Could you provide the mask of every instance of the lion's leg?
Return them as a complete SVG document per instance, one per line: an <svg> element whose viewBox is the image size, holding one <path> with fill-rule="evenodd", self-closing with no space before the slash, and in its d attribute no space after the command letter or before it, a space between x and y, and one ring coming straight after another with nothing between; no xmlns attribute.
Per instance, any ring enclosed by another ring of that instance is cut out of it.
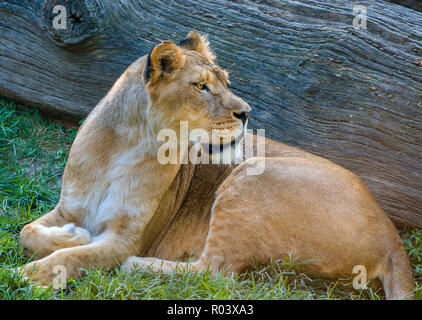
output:
<svg viewBox="0 0 422 320"><path fill-rule="evenodd" d="M136 269L150 269L155 272L171 273L178 270L193 270L198 271L194 269L196 269L191 263L165 260L157 258L147 257L146 258L140 257L128 257L122 265L122 269L129 272Z"/></svg>
<svg viewBox="0 0 422 320"><path fill-rule="evenodd" d="M197 272L205 270L207 268L198 261L190 263L191 262L184 262L164 260L162 259L150 257L138 257L132 256L127 258L122 265L122 269L126 271L130 272L138 268L143 269L149 269L155 272L167 273L171 273L179 270L192 271L197 271Z"/></svg>
<svg viewBox="0 0 422 320"><path fill-rule="evenodd" d="M49 286L57 275L55 267L64 268L67 278L76 278L81 275L82 269L95 268L101 268L105 270L116 267L128 257L139 253L140 232L134 233L130 232L130 228L121 228L119 231L108 228L98 236L94 237L90 243L82 246L61 249L42 259L29 263L24 269L22 273L32 281L37 282L38 285Z"/></svg>
<svg viewBox="0 0 422 320"><path fill-rule="evenodd" d="M129 272L138 268L143 269L149 269L155 272L170 273L180 270L200 272L203 271L209 271L215 273L219 271L227 273L234 273L243 271L250 265L250 255L248 255L247 241L243 241L239 247L236 242L239 238L237 233L234 229L230 229L231 221L229 223L229 231L234 239L228 239L223 234L228 232L226 226L222 227L222 224L226 224L225 219L214 219L214 216L211 220L209 233L207 237L205 247L198 260L191 262L172 261L153 257L140 257L132 256L126 259L122 265L122 269ZM218 216L227 215L218 208L216 212L214 207L213 216L215 212ZM226 243L236 244L232 246Z"/></svg>
<svg viewBox="0 0 422 320"><path fill-rule="evenodd" d="M90 233L85 229L75 226L77 222L74 217L59 207L56 208L23 228L20 234L20 242L24 249L24 254L28 256L33 256L38 259L46 256L59 249L81 245L89 243L91 239Z"/></svg>
<svg viewBox="0 0 422 320"><path fill-rule="evenodd" d="M209 271L215 273L219 271L228 272L239 272L245 269L249 262L248 256L244 258L240 264L233 260L227 259L224 260L221 258L227 254L226 249L227 246L219 246L208 245L198 260L191 262L172 261L151 257L140 257L132 256L126 259L122 265L122 270L130 272L136 269L149 269L155 272L166 273L170 273L181 270L186 271L192 271L196 272ZM213 235L211 235L211 243L213 243Z"/></svg>

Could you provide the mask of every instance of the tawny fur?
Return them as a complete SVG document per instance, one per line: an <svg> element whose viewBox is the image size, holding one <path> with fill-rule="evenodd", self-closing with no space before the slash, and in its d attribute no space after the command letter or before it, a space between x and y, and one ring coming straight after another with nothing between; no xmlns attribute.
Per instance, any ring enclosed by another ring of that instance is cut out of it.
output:
<svg viewBox="0 0 422 320"><path fill-rule="evenodd" d="M231 132L244 130L242 122L233 113L249 112L251 107L228 89L226 72L214 64L214 57L204 38L191 31L186 39L178 46L167 40L154 48L149 56L142 57L129 67L91 113L79 130L71 149L63 177L61 199L54 210L23 228L20 239L27 255L35 255L36 259L25 267L24 273L40 285L50 285L55 275L52 269L57 265L65 266L68 277L79 277L81 268L113 268L121 264L128 270L138 267L150 267L158 271L171 272L181 267L199 271L206 269L217 271L223 268L233 272L244 271L252 259L264 262L289 255L310 261L304 268L312 274L335 279L352 273L353 266L364 265L368 272L368 280L379 278L383 283L387 298L394 299L411 298L414 287L409 261L395 227L365 186L355 175L330 161L266 138L266 153L264 158L249 158L239 165L160 164L156 158L159 147L157 136L161 129L171 128L179 133L180 121L188 121L190 131L199 128L227 128ZM265 161L265 171L259 175L247 175L247 168ZM194 85L199 82L206 83L210 93L201 92ZM177 262L190 256L193 263Z"/></svg>

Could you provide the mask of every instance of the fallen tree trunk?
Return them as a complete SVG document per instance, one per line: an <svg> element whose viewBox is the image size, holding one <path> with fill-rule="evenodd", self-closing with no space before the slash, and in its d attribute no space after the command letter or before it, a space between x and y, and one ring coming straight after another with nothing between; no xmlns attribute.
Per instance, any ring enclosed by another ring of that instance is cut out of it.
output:
<svg viewBox="0 0 422 320"><path fill-rule="evenodd" d="M395 222L422 227L422 13L390 3L376 0L366 0L367 29L355 29L353 5L339 0L266 1L180 0L171 1L99 0L70 1L60 0L33 1L3 0L0 4L0 94L65 118L78 119L88 114L130 63L147 52L162 39L177 41L185 36L191 28L207 34L218 57L218 63L230 71L233 91L250 103L253 109L250 127L265 128L267 136L331 159L358 174L374 193L382 206ZM54 29L52 23L56 15L52 10L59 3L67 8L67 29Z"/></svg>

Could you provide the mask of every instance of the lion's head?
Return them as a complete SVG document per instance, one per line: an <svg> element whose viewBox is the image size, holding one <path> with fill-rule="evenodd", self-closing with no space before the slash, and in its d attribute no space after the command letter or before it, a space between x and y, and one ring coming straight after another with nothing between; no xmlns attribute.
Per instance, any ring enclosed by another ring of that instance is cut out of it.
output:
<svg viewBox="0 0 422 320"><path fill-rule="evenodd" d="M229 81L227 72L214 63L215 56L209 48L207 39L194 31L190 31L187 36L177 45L170 41L165 41L154 47L148 56L144 70L144 78L146 90L149 96L149 115L168 123L164 126L179 132L181 122L187 122L190 138L194 137L198 141L212 153L220 152L227 149L231 150L234 143L242 139L246 129L248 115L251 109L247 103L232 93L228 86ZM209 133L205 137L204 132Z"/></svg>

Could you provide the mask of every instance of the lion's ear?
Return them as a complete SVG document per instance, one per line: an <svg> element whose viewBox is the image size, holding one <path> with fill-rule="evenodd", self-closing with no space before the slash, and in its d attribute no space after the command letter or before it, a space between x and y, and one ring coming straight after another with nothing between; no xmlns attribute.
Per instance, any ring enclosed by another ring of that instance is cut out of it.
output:
<svg viewBox="0 0 422 320"><path fill-rule="evenodd" d="M181 50L177 45L170 41L164 41L158 45L150 52L145 70L145 78L148 83L149 80L152 84L163 78L170 75L175 71L183 67L184 63L184 56Z"/></svg>
<svg viewBox="0 0 422 320"><path fill-rule="evenodd" d="M211 49L209 47L209 43L207 37L203 35L201 35L196 32L192 30L187 34L186 38L180 41L179 46L185 49L192 50L196 51L202 54L211 62L213 62L215 58L215 56Z"/></svg>

